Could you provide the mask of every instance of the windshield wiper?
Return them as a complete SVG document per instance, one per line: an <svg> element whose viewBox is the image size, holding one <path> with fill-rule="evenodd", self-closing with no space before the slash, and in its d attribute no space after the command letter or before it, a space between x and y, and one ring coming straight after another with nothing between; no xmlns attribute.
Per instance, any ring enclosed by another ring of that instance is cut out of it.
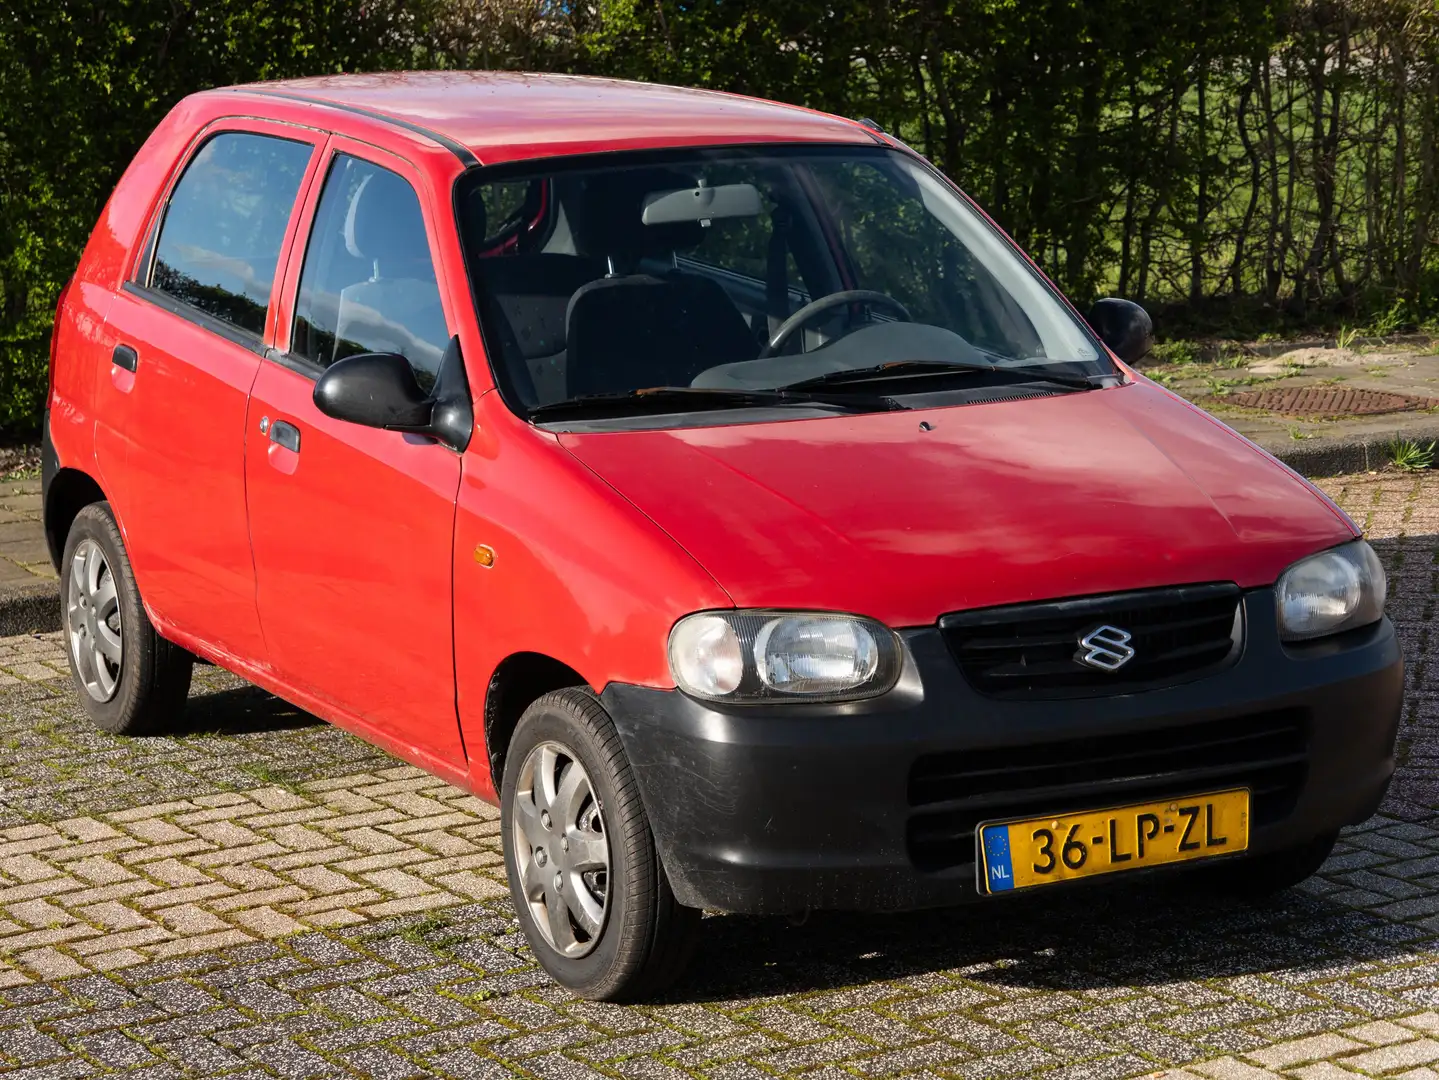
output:
<svg viewBox="0 0 1439 1080"><path fill-rule="evenodd" d="M872 412L902 410L908 408L892 398L881 395L844 394L831 397L790 388L768 389L736 389L676 386L662 386L625 392L588 394L537 406L529 410L532 421L575 415L621 415L639 413L660 413L750 407L769 407L816 406L843 412Z"/></svg>
<svg viewBox="0 0 1439 1080"><path fill-rule="evenodd" d="M969 373L1007 376L1016 382L1042 382L1078 390L1096 389L1100 386L1088 377L1046 372L1029 368L1000 366L957 361L917 360L895 362L862 368L834 371L786 385L782 390L794 390L882 381L890 378L922 374Z"/></svg>

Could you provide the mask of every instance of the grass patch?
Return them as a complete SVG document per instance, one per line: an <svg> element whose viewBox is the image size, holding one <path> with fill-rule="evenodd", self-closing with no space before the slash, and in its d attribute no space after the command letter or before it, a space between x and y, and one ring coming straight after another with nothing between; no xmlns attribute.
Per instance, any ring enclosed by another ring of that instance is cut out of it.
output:
<svg viewBox="0 0 1439 1080"><path fill-rule="evenodd" d="M297 782L278 772L263 762L244 763L238 767L241 771L253 777L262 784L281 788L295 794L305 794L300 788Z"/></svg>
<svg viewBox="0 0 1439 1080"><path fill-rule="evenodd" d="M1183 364L1196 364L1201 362L1202 356L1201 351L1197 343L1187 340L1179 340L1157 344L1152 348L1152 355L1156 360L1164 363Z"/></svg>
<svg viewBox="0 0 1439 1080"><path fill-rule="evenodd" d="M396 936L408 942L428 948L442 955L448 955L452 947L463 943L468 939L467 935L453 929L453 916L443 911L430 913L385 936Z"/></svg>

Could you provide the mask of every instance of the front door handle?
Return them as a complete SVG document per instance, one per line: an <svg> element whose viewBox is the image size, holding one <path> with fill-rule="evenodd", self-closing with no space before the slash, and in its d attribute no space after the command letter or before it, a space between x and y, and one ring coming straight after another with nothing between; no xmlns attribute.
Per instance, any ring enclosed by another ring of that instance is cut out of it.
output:
<svg viewBox="0 0 1439 1080"><path fill-rule="evenodd" d="M300 453L300 431L294 425L282 420L275 420L269 424L269 435L270 441L295 453Z"/></svg>
<svg viewBox="0 0 1439 1080"><path fill-rule="evenodd" d="M137 371L138 361L138 354L133 347L123 344L116 344L112 354L112 363L116 366L133 373Z"/></svg>

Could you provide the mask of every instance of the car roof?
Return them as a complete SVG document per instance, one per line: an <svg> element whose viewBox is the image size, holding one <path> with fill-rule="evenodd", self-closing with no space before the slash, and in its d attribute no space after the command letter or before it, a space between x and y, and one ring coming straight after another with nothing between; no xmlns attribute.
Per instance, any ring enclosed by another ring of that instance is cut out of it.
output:
<svg viewBox="0 0 1439 1080"><path fill-rule="evenodd" d="M483 164L609 150L774 142L876 143L884 141L861 124L824 113L738 95L605 78L544 74L481 72L389 72L329 76L251 84L229 90L279 96L374 116L437 135L453 149L464 148Z"/></svg>

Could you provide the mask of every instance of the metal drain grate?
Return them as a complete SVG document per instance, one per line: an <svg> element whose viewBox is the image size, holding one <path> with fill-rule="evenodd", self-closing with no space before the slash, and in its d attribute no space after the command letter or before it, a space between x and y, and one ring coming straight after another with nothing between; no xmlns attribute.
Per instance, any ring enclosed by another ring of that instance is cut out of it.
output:
<svg viewBox="0 0 1439 1080"><path fill-rule="evenodd" d="M1260 409L1283 414L1311 416L1372 415L1439 408L1439 400L1347 387L1324 386L1237 392L1216 400L1225 404Z"/></svg>

